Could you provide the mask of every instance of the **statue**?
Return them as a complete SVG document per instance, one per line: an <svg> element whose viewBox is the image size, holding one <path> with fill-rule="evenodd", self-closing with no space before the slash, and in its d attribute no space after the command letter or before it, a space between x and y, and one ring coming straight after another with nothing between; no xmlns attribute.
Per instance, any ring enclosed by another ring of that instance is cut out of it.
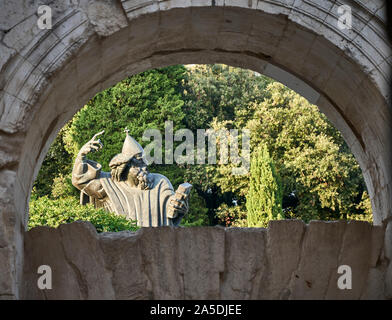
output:
<svg viewBox="0 0 392 320"><path fill-rule="evenodd" d="M103 172L99 163L86 158L88 153L97 151L103 147L101 140L96 138L105 132L103 131L98 133L80 149L75 161L72 174L72 184L81 191L81 203L84 204L88 201L94 204L96 208L103 208L108 211L121 215L133 220L137 220L137 225L142 227L159 226L177 226L188 211L189 203L189 195L192 185L184 183L174 192L172 185L166 177L160 174L148 172L143 149L138 142L129 135L129 131L125 129L126 135L121 152L113 157L109 164L111 172Z"/></svg>

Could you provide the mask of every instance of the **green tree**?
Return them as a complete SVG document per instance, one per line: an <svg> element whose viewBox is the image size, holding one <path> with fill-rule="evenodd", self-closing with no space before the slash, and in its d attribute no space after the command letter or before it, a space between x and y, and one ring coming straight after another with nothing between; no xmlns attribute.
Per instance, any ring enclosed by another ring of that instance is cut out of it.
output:
<svg viewBox="0 0 392 320"><path fill-rule="evenodd" d="M348 214L358 214L362 212L356 208L365 189L363 178L359 166L342 137L323 114L319 112L318 108L291 90L278 83L273 83L268 88L271 96L261 103L256 105L254 118L247 123L252 135L251 139L254 145L263 144L267 145L283 180L286 216L302 219L308 221L312 219L331 220L346 218Z"/></svg>
<svg viewBox="0 0 392 320"><path fill-rule="evenodd" d="M238 127L243 127L251 115L250 104L264 99L268 94L265 89L272 80L249 70L218 64L213 65L194 65L188 69L184 82L184 111L186 115L184 122L187 128L193 130L196 137L196 129L206 129L214 127L214 124L226 124L229 129L234 127L234 118ZM231 204L232 199L235 194L231 194L229 190L222 188L223 176L218 183L216 177L219 173L214 165L200 165L186 166L186 175L200 195L205 199L208 209L209 223L213 225L221 221L225 224L227 220L222 220L225 215L236 215L238 208L229 214L224 204ZM237 179L245 186L245 180ZM228 171L225 176L232 175ZM242 187L238 186L237 191Z"/></svg>
<svg viewBox="0 0 392 320"><path fill-rule="evenodd" d="M218 121L231 120L235 120L241 124L243 120L248 118L247 109L248 105L252 102L262 101L266 95L266 87L272 80L249 70L229 66L221 64L216 64L212 65L195 65L189 68L184 81L184 110L187 116L184 120L187 128L194 130L200 128L208 128L215 117Z"/></svg>
<svg viewBox="0 0 392 320"><path fill-rule="evenodd" d="M171 66L166 68L150 70L130 77L120 82L114 86L99 93L82 108L75 116L65 138L67 151L75 156L81 147L98 131L106 130L102 138L104 146L99 152L89 155L91 159L101 163L105 172L109 170L108 165L113 156L121 151L125 135L123 130L126 126L131 134L143 147L149 143L141 139L146 129L157 129L164 133L165 121L169 120L173 121L174 131L183 127L182 121L185 115L182 109L184 102L182 98L182 81L186 69L182 66Z"/></svg>
<svg viewBox="0 0 392 320"><path fill-rule="evenodd" d="M266 145L282 179L283 191L283 209L286 217L302 219L307 222L312 219L329 220L344 219L355 216L368 214L369 206L359 204L367 199L362 197L366 189L360 168L341 135L331 124L316 106L312 105L305 99L281 84L276 82L268 85L267 90L268 95L264 100L249 104L247 112L249 116L243 128L234 121L217 121L213 124L213 128L227 128L234 127L239 129L246 128L250 130L251 136L251 154L260 145ZM244 197L249 191L249 175L230 175L233 164L217 166L214 180L223 192L234 193L239 200L240 206L244 201Z"/></svg>
<svg viewBox="0 0 392 320"><path fill-rule="evenodd" d="M33 191L34 195L38 197L51 194L55 178L61 176L65 176L71 172L72 168L72 155L67 152L63 139L69 129L69 124L68 124L62 128L52 144L44 160L40 170L35 181L33 185Z"/></svg>
<svg viewBox="0 0 392 320"><path fill-rule="evenodd" d="M269 154L267 146L265 145L262 147L258 148L253 156L251 164L249 184L249 191L246 197L247 221L249 227L266 227L269 220L278 220L283 219L282 202L282 197L283 197L280 177L277 172L273 161Z"/></svg>

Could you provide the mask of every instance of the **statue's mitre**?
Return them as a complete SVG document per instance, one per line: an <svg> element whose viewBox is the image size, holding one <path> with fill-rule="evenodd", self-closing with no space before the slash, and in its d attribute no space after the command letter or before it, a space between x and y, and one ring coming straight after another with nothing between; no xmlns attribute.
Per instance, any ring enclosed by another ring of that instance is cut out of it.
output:
<svg viewBox="0 0 392 320"><path fill-rule="evenodd" d="M144 156L144 151L141 145L133 138L129 135L129 130L126 129L125 132L126 132L126 136L123 144L122 151L121 153L125 156L131 159L136 155L140 153Z"/></svg>

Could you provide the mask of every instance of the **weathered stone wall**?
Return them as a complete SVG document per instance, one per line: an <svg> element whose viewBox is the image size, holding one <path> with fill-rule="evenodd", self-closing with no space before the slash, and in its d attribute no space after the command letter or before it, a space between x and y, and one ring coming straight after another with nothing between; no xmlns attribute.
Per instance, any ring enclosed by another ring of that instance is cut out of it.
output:
<svg viewBox="0 0 392 320"><path fill-rule="evenodd" d="M25 234L25 261L22 297L28 299L379 299L392 298L385 288L385 280L387 260L384 254L384 227L371 225L365 222L325 222L315 221L306 226L302 221L272 221L268 229L258 228L231 228L211 227L179 228L170 227L144 228L136 232L125 232L97 234L94 227L88 222L77 222L61 226L57 229L42 227L35 228ZM52 270L52 290L39 290L37 284L38 275L37 270L40 265L49 265ZM352 269L352 290L340 290L337 285L339 265L349 265Z"/></svg>
<svg viewBox="0 0 392 320"><path fill-rule="evenodd" d="M321 109L341 132L362 169L372 202L375 224L381 225L391 221L387 229L388 239L392 238L392 165L390 140L392 113L388 101L390 95L392 51L386 32L385 1L379 0L269 0L137 0L20 0L14 1L0 0L0 262L0 298L18 298L23 264L23 240L28 218L28 204L31 187L49 146L62 126L95 94L127 76L152 68L181 63L224 63L251 69L275 78L302 94ZM42 30L37 27L37 8L42 3L49 4L53 12L52 30ZM353 9L352 30L339 30L337 23L339 17L337 9L340 4L347 4ZM387 277L392 291L392 263ZM392 242L385 256L392 258Z"/></svg>

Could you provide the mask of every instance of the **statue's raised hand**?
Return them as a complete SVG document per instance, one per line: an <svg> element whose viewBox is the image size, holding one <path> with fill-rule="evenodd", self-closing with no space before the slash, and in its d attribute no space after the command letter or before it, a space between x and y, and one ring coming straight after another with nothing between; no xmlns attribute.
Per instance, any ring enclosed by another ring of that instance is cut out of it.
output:
<svg viewBox="0 0 392 320"><path fill-rule="evenodd" d="M80 149L79 154L82 156L84 156L91 152L93 152L97 151L103 147L103 145L100 139L97 139L98 136L103 134L104 132L104 130L94 135L91 140L90 140Z"/></svg>
<svg viewBox="0 0 392 320"><path fill-rule="evenodd" d="M169 210L168 217L171 218L182 217L188 212L189 208L189 201L187 197L183 200L174 198L170 200L169 205Z"/></svg>

